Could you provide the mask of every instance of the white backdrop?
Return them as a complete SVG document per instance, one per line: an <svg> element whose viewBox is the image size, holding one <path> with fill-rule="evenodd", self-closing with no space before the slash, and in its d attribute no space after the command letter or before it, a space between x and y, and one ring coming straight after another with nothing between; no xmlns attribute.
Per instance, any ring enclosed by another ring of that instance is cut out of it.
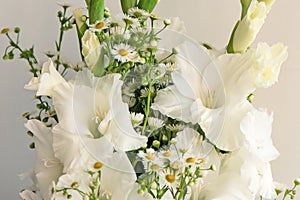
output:
<svg viewBox="0 0 300 200"><path fill-rule="evenodd" d="M298 114L300 110L300 23L299 0L277 0L266 21L256 41L265 41L271 44L280 41L289 46L289 59L284 63L278 84L267 90L260 90L256 92L255 104L259 107L265 107L274 112L273 140L281 155L277 160L272 163L273 172L275 180L291 183L295 177L300 177L300 120ZM11 61L5 62L0 60L0 125L1 129L0 150L0 157L1 161L0 168L1 177L0 198L9 200L18 199L18 191L30 183L26 181L20 181L17 175L33 166L34 152L27 147L31 140L26 134L21 115L24 111L32 110L33 93L23 90L23 86L29 80L30 75L27 71L28 67L24 61ZM179 16L184 20L190 36L199 41L210 43L218 48L223 48L227 43L232 29L240 13L239 0L228 0L224 1L216 0L162 0L155 12L161 17ZM1 0L0 15L0 28L18 26L22 28L21 40L24 47L30 47L33 43L39 56L46 50L54 50L54 42L58 35L58 24L56 20L56 12L59 8L58 4L66 2L75 7L84 7L84 0L63 0L59 2L51 0L28 0L24 1L16 0L5 1ZM69 32L64 42L65 48L64 54L67 59L75 61L79 59L75 32ZM108 5L114 13L120 11L120 6L118 0L109 0ZM0 39L0 55L4 52L7 42L2 35Z"/></svg>

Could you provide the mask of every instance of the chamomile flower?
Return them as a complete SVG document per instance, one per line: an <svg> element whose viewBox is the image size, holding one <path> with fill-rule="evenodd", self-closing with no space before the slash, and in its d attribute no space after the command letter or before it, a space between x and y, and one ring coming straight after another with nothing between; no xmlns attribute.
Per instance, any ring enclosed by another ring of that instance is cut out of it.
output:
<svg viewBox="0 0 300 200"><path fill-rule="evenodd" d="M125 21L126 26L128 26L132 27L132 28L140 26L139 25L139 20L135 18L125 15L123 18L124 23Z"/></svg>
<svg viewBox="0 0 300 200"><path fill-rule="evenodd" d="M137 54L135 50L130 45L122 43L118 44L116 44L111 51L112 54L115 59L119 61L125 63L123 62L135 61Z"/></svg>
<svg viewBox="0 0 300 200"><path fill-rule="evenodd" d="M152 117L149 117L148 122L148 124L151 130L156 130L164 126L164 121L160 119Z"/></svg>
<svg viewBox="0 0 300 200"><path fill-rule="evenodd" d="M173 132L177 132L181 131L186 127L184 125L180 124L168 124L170 125L166 125L166 128Z"/></svg>
<svg viewBox="0 0 300 200"><path fill-rule="evenodd" d="M105 20L96 21L96 23L90 26L90 30L94 32L101 32L103 30L108 28L109 24L108 20L104 19Z"/></svg>
<svg viewBox="0 0 300 200"><path fill-rule="evenodd" d="M174 71L175 67L174 63L170 62L169 62L165 64L167 71L172 71L170 72Z"/></svg>
<svg viewBox="0 0 300 200"><path fill-rule="evenodd" d="M131 120L132 123L134 127L135 127L141 124L144 118L144 115L140 113L136 113L132 112L130 116Z"/></svg>
<svg viewBox="0 0 300 200"><path fill-rule="evenodd" d="M128 11L128 15L136 18L146 18L150 16L150 15L147 11L140 9L136 7L132 8L131 7Z"/></svg>

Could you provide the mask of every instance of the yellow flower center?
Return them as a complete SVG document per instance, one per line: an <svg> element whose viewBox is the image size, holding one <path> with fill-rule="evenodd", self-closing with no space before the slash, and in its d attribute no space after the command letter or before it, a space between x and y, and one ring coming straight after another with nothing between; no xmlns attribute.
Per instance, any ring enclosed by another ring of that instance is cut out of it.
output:
<svg viewBox="0 0 300 200"><path fill-rule="evenodd" d="M169 157L173 154L170 152L165 152L164 151L163 156L168 157Z"/></svg>
<svg viewBox="0 0 300 200"><path fill-rule="evenodd" d="M159 17L155 14L153 13L149 15L151 16L150 17L154 19L157 19Z"/></svg>
<svg viewBox="0 0 300 200"><path fill-rule="evenodd" d="M80 184L76 181L74 181L71 185L72 188L76 187Z"/></svg>
<svg viewBox="0 0 300 200"><path fill-rule="evenodd" d="M171 174L167 174L165 177L166 180L170 183L174 183L175 181L175 176Z"/></svg>
<svg viewBox="0 0 300 200"><path fill-rule="evenodd" d="M93 165L94 169L98 169L97 170L101 168L102 168L103 164L104 163L98 162L97 162Z"/></svg>
<svg viewBox="0 0 300 200"><path fill-rule="evenodd" d="M127 56L128 56L129 53L127 49L121 48L120 50L119 48L118 54L124 57Z"/></svg>
<svg viewBox="0 0 300 200"><path fill-rule="evenodd" d="M195 159L196 158L190 157L186 159L186 162L189 163L193 163L197 160Z"/></svg>
<svg viewBox="0 0 300 200"><path fill-rule="evenodd" d="M151 167L152 170L154 171L158 171L160 168L160 166L156 164L153 164Z"/></svg>
<svg viewBox="0 0 300 200"><path fill-rule="evenodd" d="M148 154L146 154L145 158L151 161L154 161L155 159L156 158L152 155Z"/></svg>
<svg viewBox="0 0 300 200"><path fill-rule="evenodd" d="M10 31L10 29L9 28L5 28L1 30L1 34L4 34Z"/></svg>
<svg viewBox="0 0 300 200"><path fill-rule="evenodd" d="M100 22L98 22L95 26L96 29L102 29L105 25L106 24L102 21Z"/></svg>

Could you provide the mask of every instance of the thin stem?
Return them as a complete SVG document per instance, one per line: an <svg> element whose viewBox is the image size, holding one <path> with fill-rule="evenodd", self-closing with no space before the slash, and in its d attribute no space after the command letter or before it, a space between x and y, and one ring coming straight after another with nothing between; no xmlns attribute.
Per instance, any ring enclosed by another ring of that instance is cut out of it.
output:
<svg viewBox="0 0 300 200"><path fill-rule="evenodd" d="M8 38L11 44L11 46L12 46L16 49L20 51L21 55L22 53L23 55L24 51L18 44L19 43L14 42L14 40L10 37L8 33L6 35ZM25 58L30 66L31 68L32 74L33 72L34 77L38 77L36 70L33 65L32 60L31 62L30 57L25 57ZM33 61L35 64L38 63L37 60L33 54L31 57L33 60Z"/></svg>
<svg viewBox="0 0 300 200"><path fill-rule="evenodd" d="M150 110L151 98L152 82L150 82L148 90L147 103L146 108L145 119L142 131L142 135L145 135L146 128L148 121Z"/></svg>

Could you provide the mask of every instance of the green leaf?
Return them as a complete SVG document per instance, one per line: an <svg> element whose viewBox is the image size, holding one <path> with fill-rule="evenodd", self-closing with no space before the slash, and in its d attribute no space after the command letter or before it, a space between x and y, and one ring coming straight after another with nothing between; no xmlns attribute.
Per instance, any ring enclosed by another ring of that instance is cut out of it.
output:
<svg viewBox="0 0 300 200"><path fill-rule="evenodd" d="M158 2L158 0L140 0L138 4L138 7L141 9L148 11L149 13L152 12Z"/></svg>

